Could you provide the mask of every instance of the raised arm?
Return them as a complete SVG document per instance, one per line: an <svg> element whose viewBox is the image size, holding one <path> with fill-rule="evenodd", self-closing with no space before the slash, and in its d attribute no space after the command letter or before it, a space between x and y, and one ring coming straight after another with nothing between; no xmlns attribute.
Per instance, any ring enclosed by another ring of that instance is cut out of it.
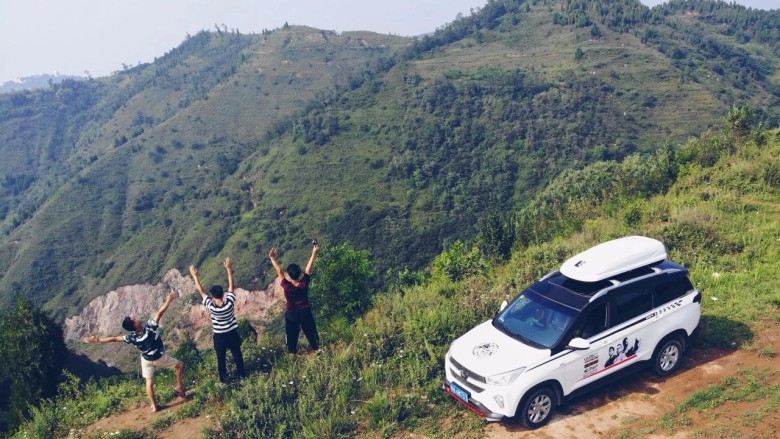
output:
<svg viewBox="0 0 780 439"><path fill-rule="evenodd" d="M206 292L201 283L198 276L198 269L194 266L190 266L190 272L195 282L198 291L202 298L204 300L207 296Z"/></svg>
<svg viewBox="0 0 780 439"><path fill-rule="evenodd" d="M276 248L272 248L269 253L269 257L279 277L283 277L284 275L283 271L280 265L276 259Z"/></svg>
<svg viewBox="0 0 780 439"><path fill-rule="evenodd" d="M157 312L154 317L154 321L159 325L162 317L169 307L172 302L177 296L175 292L170 292L161 308Z"/></svg>
<svg viewBox="0 0 780 439"><path fill-rule="evenodd" d="M119 336L103 337L99 337L95 335L91 335L83 339L84 342L91 343L95 343L118 342L123 342L125 337Z"/></svg>
<svg viewBox="0 0 780 439"><path fill-rule="evenodd" d="M233 292L234 292L234 284L233 269L232 262L230 258L226 258L224 262L224 265L226 269L228 277L229 284L228 289L228 291Z"/></svg>
<svg viewBox="0 0 780 439"><path fill-rule="evenodd" d="M306 267L305 272L307 275L311 275L315 260L320 247L319 248L319 244L315 242L313 246L311 255Z"/></svg>

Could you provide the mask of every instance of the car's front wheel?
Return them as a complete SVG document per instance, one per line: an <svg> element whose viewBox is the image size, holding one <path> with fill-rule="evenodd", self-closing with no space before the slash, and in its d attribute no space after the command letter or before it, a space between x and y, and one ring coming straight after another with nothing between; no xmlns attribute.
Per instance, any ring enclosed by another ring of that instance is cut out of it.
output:
<svg viewBox="0 0 780 439"><path fill-rule="evenodd" d="M542 387L532 392L523 399L519 407L516 417L526 428L535 429L545 425L551 418L554 412L556 404L556 393L551 387Z"/></svg>
<svg viewBox="0 0 780 439"><path fill-rule="evenodd" d="M663 341L657 348L652 361L654 372L660 376L668 376L675 372L681 365L684 349L682 341L677 336Z"/></svg>

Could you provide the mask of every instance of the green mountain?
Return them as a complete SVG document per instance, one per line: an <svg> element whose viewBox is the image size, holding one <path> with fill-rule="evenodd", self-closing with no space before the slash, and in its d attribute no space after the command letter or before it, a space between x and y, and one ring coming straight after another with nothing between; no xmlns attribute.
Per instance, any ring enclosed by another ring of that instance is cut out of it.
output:
<svg viewBox="0 0 780 439"><path fill-rule="evenodd" d="M237 282L245 288L262 288L269 280L266 252L273 245L285 251L282 260L303 259L311 236L330 246L345 241L371 252L384 282L387 271L424 267L452 241L472 238L506 221L557 175L602 160L619 160L633 153L649 153L720 123L733 106L750 105L765 124L776 127L780 118L780 14L709 1L675 1L650 9L633 0L508 0L488 2L482 9L418 40L370 33L336 33L303 27L285 27L258 35L241 35L237 31L201 32L151 64L136 66L110 77L54 85L48 90L0 95L0 291L36 296L61 318L91 298L117 285L156 281L168 268L202 264L206 276L220 272L219 260L228 255L237 261Z"/></svg>

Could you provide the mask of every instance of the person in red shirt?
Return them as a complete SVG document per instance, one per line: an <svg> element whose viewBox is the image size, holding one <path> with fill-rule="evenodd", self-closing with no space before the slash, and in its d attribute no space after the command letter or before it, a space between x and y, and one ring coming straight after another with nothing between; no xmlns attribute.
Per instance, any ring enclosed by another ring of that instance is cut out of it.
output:
<svg viewBox="0 0 780 439"><path fill-rule="evenodd" d="M302 329L313 351L319 351L319 338L308 295L308 291L313 267L320 246L314 239L312 252L305 270L302 274L301 269L297 264L289 264L284 271L276 258L276 248L272 248L269 253L270 259L278 275L281 279L280 284L284 291L286 301L285 328L288 351L291 355L297 353L299 333Z"/></svg>

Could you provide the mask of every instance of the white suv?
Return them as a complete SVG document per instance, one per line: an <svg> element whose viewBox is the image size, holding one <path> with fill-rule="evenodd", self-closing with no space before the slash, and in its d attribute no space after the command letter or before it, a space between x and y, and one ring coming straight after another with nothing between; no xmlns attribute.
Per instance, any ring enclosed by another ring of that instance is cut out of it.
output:
<svg viewBox="0 0 780 439"><path fill-rule="evenodd" d="M648 360L655 373L665 377L678 369L689 338L700 323L701 295L689 282L687 268L668 260L664 245L655 239L639 236L630 236L602 243L567 260L558 271L551 273L530 286L508 305L505 301L496 317L477 326L453 342L445 358L445 390L470 409L491 422L512 416L533 430L547 423L558 405L599 381L631 366Z"/></svg>

